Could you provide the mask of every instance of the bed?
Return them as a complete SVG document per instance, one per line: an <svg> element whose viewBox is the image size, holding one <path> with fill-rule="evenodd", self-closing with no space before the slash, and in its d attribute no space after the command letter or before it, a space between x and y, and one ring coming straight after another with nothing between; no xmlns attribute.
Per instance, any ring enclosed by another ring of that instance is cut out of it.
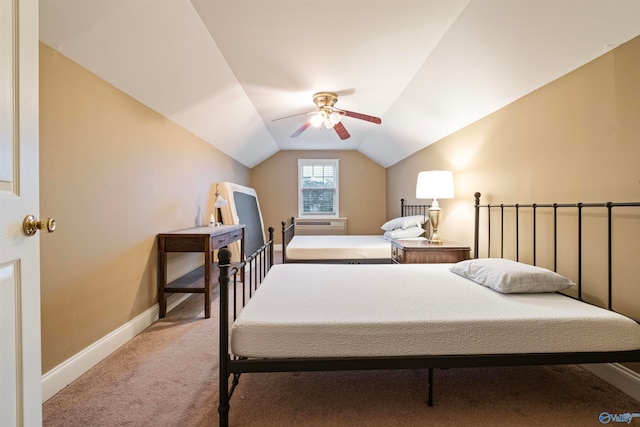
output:
<svg viewBox="0 0 640 427"><path fill-rule="evenodd" d="M242 373L335 370L399 369L428 369L427 404L433 405L434 368L626 362L640 362L640 326L637 320L617 312L613 304L612 255L615 251L611 223L614 209L640 207L640 203L480 205L480 193L475 194L474 259L452 264L358 265L298 264L275 265L259 282L238 284L235 271L228 266L229 252L222 250L220 256L220 425L228 425L230 399ZM558 209L576 209L579 224L576 256L581 272L584 268L582 241L583 208L604 209L607 220L607 256L602 258L609 273L606 278L607 295L603 308L583 301L581 279L573 280L536 265L535 257L541 245L552 242L554 265L557 261L558 245ZM515 209L516 260L503 258L506 246L503 240L505 224L514 225L504 219L504 209ZM552 235L549 239L541 237L541 214L542 209L548 209L553 219ZM533 244L533 261L530 265L519 261L522 243ZM520 279L504 281L505 275L493 275L495 265ZM543 275L543 280L526 282L531 269ZM480 228L480 210L486 210L487 222ZM498 240L485 230L492 228L502 231ZM492 212L496 208L500 212L497 227ZM486 249L480 249L480 236L487 239ZM637 220L640 216L636 209L634 214L624 214ZM238 287L249 286L249 293L240 292ZM492 256L478 258L480 251Z"/></svg>
<svg viewBox="0 0 640 427"><path fill-rule="evenodd" d="M401 198L401 216L393 219L382 225L383 234L377 235L295 235L295 220L292 216L289 222L282 221L282 253L283 263L319 263L342 264L391 264L391 246L389 238L417 239L426 240L422 235L424 226L428 228L428 210L431 205L409 205Z"/></svg>

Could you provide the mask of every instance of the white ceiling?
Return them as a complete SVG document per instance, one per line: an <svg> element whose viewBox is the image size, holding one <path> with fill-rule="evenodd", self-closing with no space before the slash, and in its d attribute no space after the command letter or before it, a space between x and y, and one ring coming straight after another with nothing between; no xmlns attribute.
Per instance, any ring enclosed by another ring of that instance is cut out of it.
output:
<svg viewBox="0 0 640 427"><path fill-rule="evenodd" d="M325 0L321 2L310 0L40 0L40 40L152 109L179 124L250 168L279 151L295 149L356 149L385 168L586 63L640 34L640 0ZM342 142L333 130L309 128L295 140L289 136L308 119L304 115L273 121L281 117L315 110L311 95L320 91L339 91L337 107L383 118L380 126L345 116L343 123L352 137Z"/></svg>

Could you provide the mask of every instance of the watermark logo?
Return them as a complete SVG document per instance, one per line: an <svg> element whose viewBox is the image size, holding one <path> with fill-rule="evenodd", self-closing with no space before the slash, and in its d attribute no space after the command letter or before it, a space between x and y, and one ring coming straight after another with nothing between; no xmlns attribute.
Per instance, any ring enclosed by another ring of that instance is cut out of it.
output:
<svg viewBox="0 0 640 427"><path fill-rule="evenodd" d="M633 418L640 417L640 413L628 413L614 414L606 412L602 412L599 416L599 420L602 424L617 423L626 423L628 424L632 422Z"/></svg>

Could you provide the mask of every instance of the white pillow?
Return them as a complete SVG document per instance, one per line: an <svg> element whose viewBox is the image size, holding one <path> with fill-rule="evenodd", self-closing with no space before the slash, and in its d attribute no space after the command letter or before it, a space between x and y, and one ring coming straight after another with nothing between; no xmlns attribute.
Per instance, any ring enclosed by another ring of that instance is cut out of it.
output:
<svg viewBox="0 0 640 427"><path fill-rule="evenodd" d="M390 231L386 231L384 234L385 237L396 239L417 237L421 236L425 230L420 226L411 227L404 229L400 228Z"/></svg>
<svg viewBox="0 0 640 427"><path fill-rule="evenodd" d="M406 229L410 227L421 226L425 223L425 217L422 215L416 215L412 216L399 217L391 220L382 225L381 229L385 231L391 231L397 229Z"/></svg>
<svg viewBox="0 0 640 427"><path fill-rule="evenodd" d="M501 293L530 293L553 292L565 289L575 285L570 279L547 269L518 262L512 260L499 258L485 258L460 261L450 268L452 272Z"/></svg>

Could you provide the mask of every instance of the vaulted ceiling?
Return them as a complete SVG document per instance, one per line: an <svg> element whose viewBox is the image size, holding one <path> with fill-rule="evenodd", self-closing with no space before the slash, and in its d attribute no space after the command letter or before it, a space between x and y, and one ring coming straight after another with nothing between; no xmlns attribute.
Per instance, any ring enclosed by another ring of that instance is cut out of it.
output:
<svg viewBox="0 0 640 427"><path fill-rule="evenodd" d="M385 168L590 61L640 34L640 0L188 0L40 0L40 40L152 109L175 122L250 168L281 150L334 149L358 150ZM300 113L314 112L313 94L322 91L338 92L336 107L382 118L381 125L343 116L342 123L352 136L343 142L334 130L310 128L296 138L289 137L310 117Z"/></svg>

